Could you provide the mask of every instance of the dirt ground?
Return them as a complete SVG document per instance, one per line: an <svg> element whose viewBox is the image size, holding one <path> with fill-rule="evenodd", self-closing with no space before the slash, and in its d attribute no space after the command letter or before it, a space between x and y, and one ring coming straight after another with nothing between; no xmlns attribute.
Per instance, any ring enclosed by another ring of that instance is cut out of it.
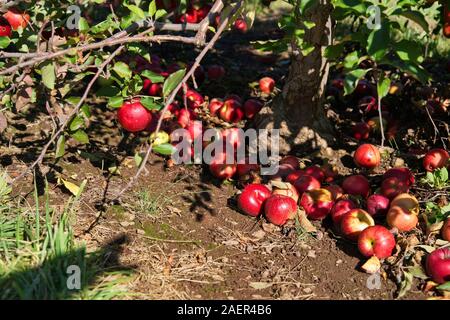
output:
<svg viewBox="0 0 450 320"><path fill-rule="evenodd" d="M56 163L41 167L42 172L49 170L50 196L55 205L60 205L70 196L63 186L57 184L58 176L78 184L87 179L87 187L81 198L78 213L73 219L77 240L85 242L90 250L108 247L112 265L132 270L134 277L127 287L131 298L176 299L395 299L396 283L389 273L381 280L379 288L369 290L367 283L369 276L359 270L361 257L354 245L339 237L328 222L314 224L320 229L315 237L302 232L294 223L281 229L238 213L232 200L238 189L231 183L221 184L200 166L178 166L167 168L162 157L154 155L146 173L119 204L107 201L137 172L132 149L142 147L140 137L121 136L113 113L100 106L94 115L89 131L91 142L90 146L82 147L71 140L65 156ZM256 31L247 35L238 43L231 37L225 37L206 60L205 64L220 61L230 75L226 83L212 84L207 91L210 98L235 92L245 96L241 84L257 80L261 75L271 75L281 84L287 69L287 57L279 56L275 62L254 54L248 47L248 40L262 39L257 26ZM19 174L36 155L52 126L43 112L29 110L14 119L13 128L3 140L11 145L1 153L0 162L13 177ZM352 171L345 161L356 144L343 138L341 146L330 152L342 174ZM191 48L177 51L166 45L159 53L167 59L181 55L191 58L196 54ZM16 193L26 196L32 191L32 178L30 174L17 188ZM415 286L404 299L422 299L427 297ZM264 28L267 37L275 36L269 27L275 20L259 26ZM107 169L115 165L121 174L110 174ZM38 182L42 184L42 176L37 172Z"/></svg>

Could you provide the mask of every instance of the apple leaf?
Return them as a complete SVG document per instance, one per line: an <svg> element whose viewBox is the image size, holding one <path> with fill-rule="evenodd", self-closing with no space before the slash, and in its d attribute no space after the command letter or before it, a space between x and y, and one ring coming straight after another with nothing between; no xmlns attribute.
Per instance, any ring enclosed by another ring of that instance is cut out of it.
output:
<svg viewBox="0 0 450 320"><path fill-rule="evenodd" d="M387 51L390 40L390 30L391 26L390 23L384 22L381 24L381 28L373 30L369 35L367 41L367 53L374 58L375 61L378 61L386 56Z"/></svg>
<svg viewBox="0 0 450 320"><path fill-rule="evenodd" d="M387 95L389 91L391 82L389 78L385 78L383 77L378 81L377 86L377 92L380 99L381 99Z"/></svg>
<svg viewBox="0 0 450 320"><path fill-rule="evenodd" d="M186 69L181 69L171 74L165 81L163 87L163 96L166 97L177 87L182 80L186 73Z"/></svg>
<svg viewBox="0 0 450 320"><path fill-rule="evenodd" d="M71 134L71 135L74 139L83 144L88 144L89 142L89 138L85 131L81 130L78 130Z"/></svg>
<svg viewBox="0 0 450 320"><path fill-rule="evenodd" d="M53 62L49 61L44 64L41 69L42 75L42 80L44 84L47 88L51 90L55 88L55 84L56 78L55 70Z"/></svg>
<svg viewBox="0 0 450 320"><path fill-rule="evenodd" d="M347 73L345 78L344 81L344 94L347 95L352 93L355 89L358 83L366 74L370 69L356 69Z"/></svg>
<svg viewBox="0 0 450 320"><path fill-rule="evenodd" d="M438 286L437 289L445 291L450 291L450 281L446 282L445 283Z"/></svg>
<svg viewBox="0 0 450 320"><path fill-rule="evenodd" d="M119 108L123 105L124 99L120 96L117 96L109 98L108 103L108 107L113 108Z"/></svg>
<svg viewBox="0 0 450 320"><path fill-rule="evenodd" d="M150 97L142 97L140 101L141 103L146 109L151 110L156 110L158 111L162 109L163 107L163 106L155 101L156 100Z"/></svg>
<svg viewBox="0 0 450 320"><path fill-rule="evenodd" d="M403 279L401 283L400 282L400 287L397 298L401 298L402 297L411 289L413 280L413 274L405 271L403 274Z"/></svg>
<svg viewBox="0 0 450 320"><path fill-rule="evenodd" d="M70 123L69 126L70 131L75 131L81 128L84 124L84 119L79 116L75 116Z"/></svg>
<svg viewBox="0 0 450 320"><path fill-rule="evenodd" d="M154 83L160 83L164 82L165 78L162 76L149 70L145 70L141 73L141 77L142 76L151 80L153 84Z"/></svg>
<svg viewBox="0 0 450 320"><path fill-rule="evenodd" d="M0 38L0 49L4 49L8 47L11 41L9 37L3 37L5 36L1 37Z"/></svg>
<svg viewBox="0 0 450 320"><path fill-rule="evenodd" d="M153 151L160 154L165 155L172 155L176 150L176 149L172 144L168 143L164 143L162 144L156 145L153 147Z"/></svg>
<svg viewBox="0 0 450 320"><path fill-rule="evenodd" d="M55 154L55 158L57 159L63 156L65 152L65 139L64 135L62 135L58 138L57 145Z"/></svg>
<svg viewBox="0 0 450 320"><path fill-rule="evenodd" d="M132 75L132 72L127 64L123 62L119 61L114 64L113 69L121 78L130 79Z"/></svg>
<svg viewBox="0 0 450 320"><path fill-rule="evenodd" d="M392 15L399 15L411 20L418 24L425 32L429 32L429 26L427 21L422 13L416 10L405 10L400 8L392 12Z"/></svg>

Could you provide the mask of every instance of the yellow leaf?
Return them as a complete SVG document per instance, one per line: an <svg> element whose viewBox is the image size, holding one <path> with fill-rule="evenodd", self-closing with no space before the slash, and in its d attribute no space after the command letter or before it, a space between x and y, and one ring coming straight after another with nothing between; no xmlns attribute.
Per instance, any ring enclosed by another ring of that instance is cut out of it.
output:
<svg viewBox="0 0 450 320"><path fill-rule="evenodd" d="M65 188L69 191L75 196L79 193L80 189L79 186L78 186L71 182L67 181L63 179L61 179Z"/></svg>

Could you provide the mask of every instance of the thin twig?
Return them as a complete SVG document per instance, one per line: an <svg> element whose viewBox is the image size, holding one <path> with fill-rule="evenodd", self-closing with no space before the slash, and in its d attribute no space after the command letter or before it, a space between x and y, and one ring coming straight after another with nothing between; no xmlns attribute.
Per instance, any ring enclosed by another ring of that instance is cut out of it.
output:
<svg viewBox="0 0 450 320"><path fill-rule="evenodd" d="M121 52L124 48L123 44L113 52L98 68L97 72L91 80L87 86L83 95L78 103L75 107L69 114L65 120L61 125L58 131L54 134L43 148L38 158L17 177L13 179L10 183L11 185L22 178L30 171L34 169L36 165L40 164L44 158L46 153L48 149L54 142L64 131L66 127L73 117L76 115L83 104L95 82L102 72L105 67L111 62L113 58Z"/></svg>

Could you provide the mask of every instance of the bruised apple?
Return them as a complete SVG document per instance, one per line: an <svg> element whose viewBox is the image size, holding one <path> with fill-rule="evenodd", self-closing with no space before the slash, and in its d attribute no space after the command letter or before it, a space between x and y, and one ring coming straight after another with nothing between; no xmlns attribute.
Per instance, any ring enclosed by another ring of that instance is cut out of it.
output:
<svg viewBox="0 0 450 320"><path fill-rule="evenodd" d="M331 210L331 217L335 225L339 225L341 221L343 216L350 211L357 208L355 202L349 199L341 199L336 202Z"/></svg>
<svg viewBox="0 0 450 320"><path fill-rule="evenodd" d="M399 206L391 206L388 212L386 219L389 226L393 228L397 228L399 231L404 232L410 231L415 228L418 223L418 216L415 214Z"/></svg>
<svg viewBox="0 0 450 320"><path fill-rule="evenodd" d="M333 201L331 193L327 190L323 189L317 189L304 192L300 200L300 204L304 209L308 217L315 220L320 220L325 218L330 212L333 206Z"/></svg>
<svg viewBox="0 0 450 320"><path fill-rule="evenodd" d="M361 209L354 209L344 214L341 220L340 226L341 231L345 237L353 241L357 241L358 237L363 230L371 226L376 225L371 215L365 211Z"/></svg>

